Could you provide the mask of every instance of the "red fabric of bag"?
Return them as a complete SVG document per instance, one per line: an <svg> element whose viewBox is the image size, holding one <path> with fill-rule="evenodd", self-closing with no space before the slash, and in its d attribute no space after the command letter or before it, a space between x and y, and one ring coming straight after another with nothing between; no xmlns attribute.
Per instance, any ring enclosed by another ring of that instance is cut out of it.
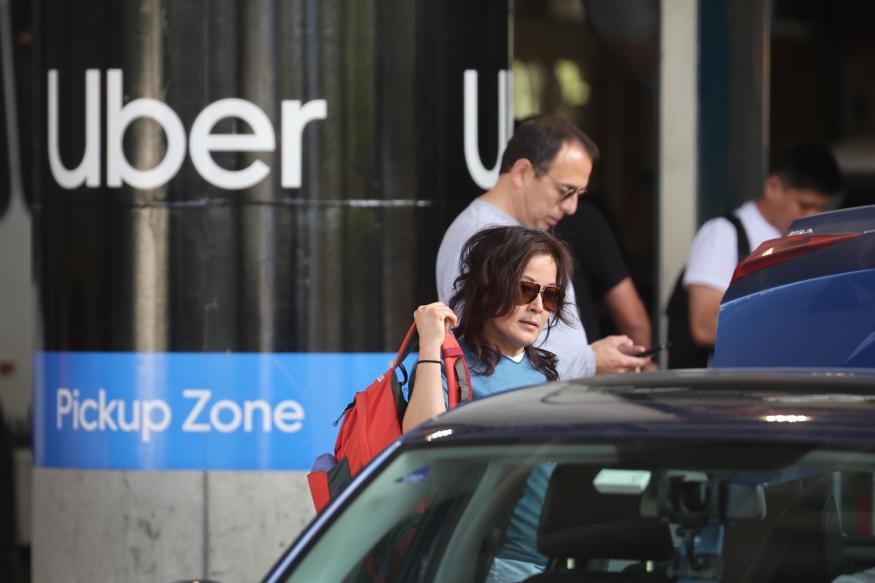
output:
<svg viewBox="0 0 875 583"><path fill-rule="evenodd" d="M363 391L356 393L354 405L345 415L335 445L335 457L339 460L348 459L350 472L354 476L373 458L401 435L401 425L398 418L398 410L390 380L385 373L382 378Z"/></svg>
<svg viewBox="0 0 875 583"><path fill-rule="evenodd" d="M308 474L307 478L310 491L317 512L327 505L330 500L328 484L328 477L327 472L321 471L316 471Z"/></svg>
<svg viewBox="0 0 875 583"><path fill-rule="evenodd" d="M339 463L346 458L352 476L356 475L362 468L402 434L401 419L396 392L401 390L394 371L409 353L408 347L415 331L415 324L408 331L392 366L363 391L357 392L352 405L345 411L335 445L335 457ZM442 354L449 392L449 408L455 407L463 400L471 400L470 375L460 345L448 330L442 346ZM328 501L328 496L323 496L313 488L313 482L320 484L319 478L311 481L311 491L317 511L321 510ZM326 477L325 490L327 494L328 489ZM458 378L460 370L464 378ZM460 360L461 366L456 365Z"/></svg>

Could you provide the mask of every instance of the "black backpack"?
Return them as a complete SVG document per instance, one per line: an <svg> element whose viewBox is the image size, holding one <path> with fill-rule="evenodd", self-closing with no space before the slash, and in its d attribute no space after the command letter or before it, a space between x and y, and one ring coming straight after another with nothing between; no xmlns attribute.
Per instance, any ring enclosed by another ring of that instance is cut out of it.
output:
<svg viewBox="0 0 875 583"><path fill-rule="evenodd" d="M672 369L683 368L703 368L707 366L709 358L713 352L712 348L699 346L693 339L690 331L689 310L689 300L687 291L683 284L684 268L678 277L666 308L666 313L668 320L668 333L667 340L671 343L668 355L668 368ZM739 219L733 213L722 216L729 221L735 228L737 237L737 257L739 262L750 254L750 245L746 232Z"/></svg>

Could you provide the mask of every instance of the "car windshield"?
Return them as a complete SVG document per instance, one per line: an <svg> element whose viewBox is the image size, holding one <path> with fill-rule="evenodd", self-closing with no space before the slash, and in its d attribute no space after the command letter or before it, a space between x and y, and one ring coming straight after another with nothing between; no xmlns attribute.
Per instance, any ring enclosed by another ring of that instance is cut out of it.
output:
<svg viewBox="0 0 875 583"><path fill-rule="evenodd" d="M830 581L842 573L856 573L875 567L875 515L871 512L875 455L870 450L838 449L802 444L666 441L623 443L551 444L441 445L437 438L425 446L398 454L318 535L300 561L293 564L286 580L299 582L324 581L536 581L543 571L567 572L571 580L590 581L612 576L655 578L659 580L763 581L782 580Z"/></svg>

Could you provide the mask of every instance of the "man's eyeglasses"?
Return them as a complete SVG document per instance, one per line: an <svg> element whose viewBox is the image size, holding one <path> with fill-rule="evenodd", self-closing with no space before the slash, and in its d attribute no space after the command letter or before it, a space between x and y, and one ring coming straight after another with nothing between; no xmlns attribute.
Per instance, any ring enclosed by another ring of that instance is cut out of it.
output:
<svg viewBox="0 0 875 583"><path fill-rule="evenodd" d="M527 281L521 281L519 285L519 292L517 302L520 305L528 304L534 301L540 292L542 298L544 310L554 312L562 307L564 300L564 290L558 286L550 285L542 286L536 283Z"/></svg>
<svg viewBox="0 0 875 583"><path fill-rule="evenodd" d="M579 197L584 195L587 191L587 187L575 188L577 187L559 183L548 174L544 174L551 182L553 186L561 196L561 200L564 201L576 195Z"/></svg>

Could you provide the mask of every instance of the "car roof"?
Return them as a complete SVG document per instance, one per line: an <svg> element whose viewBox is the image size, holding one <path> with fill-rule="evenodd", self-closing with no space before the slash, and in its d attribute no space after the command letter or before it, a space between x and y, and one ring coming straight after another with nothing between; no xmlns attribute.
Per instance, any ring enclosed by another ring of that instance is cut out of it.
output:
<svg viewBox="0 0 875 583"><path fill-rule="evenodd" d="M794 221L789 229L789 233L809 231L813 233L867 232L875 228L875 205L847 208L817 214L801 218Z"/></svg>
<svg viewBox="0 0 875 583"><path fill-rule="evenodd" d="M829 441L865 445L875 442L875 370L758 370L702 369L588 378L565 382L557 382L511 391L465 404L406 434L403 438L406 446L417 446L440 439L442 443L527 440L540 441L588 439L701 439L809 442Z"/></svg>

